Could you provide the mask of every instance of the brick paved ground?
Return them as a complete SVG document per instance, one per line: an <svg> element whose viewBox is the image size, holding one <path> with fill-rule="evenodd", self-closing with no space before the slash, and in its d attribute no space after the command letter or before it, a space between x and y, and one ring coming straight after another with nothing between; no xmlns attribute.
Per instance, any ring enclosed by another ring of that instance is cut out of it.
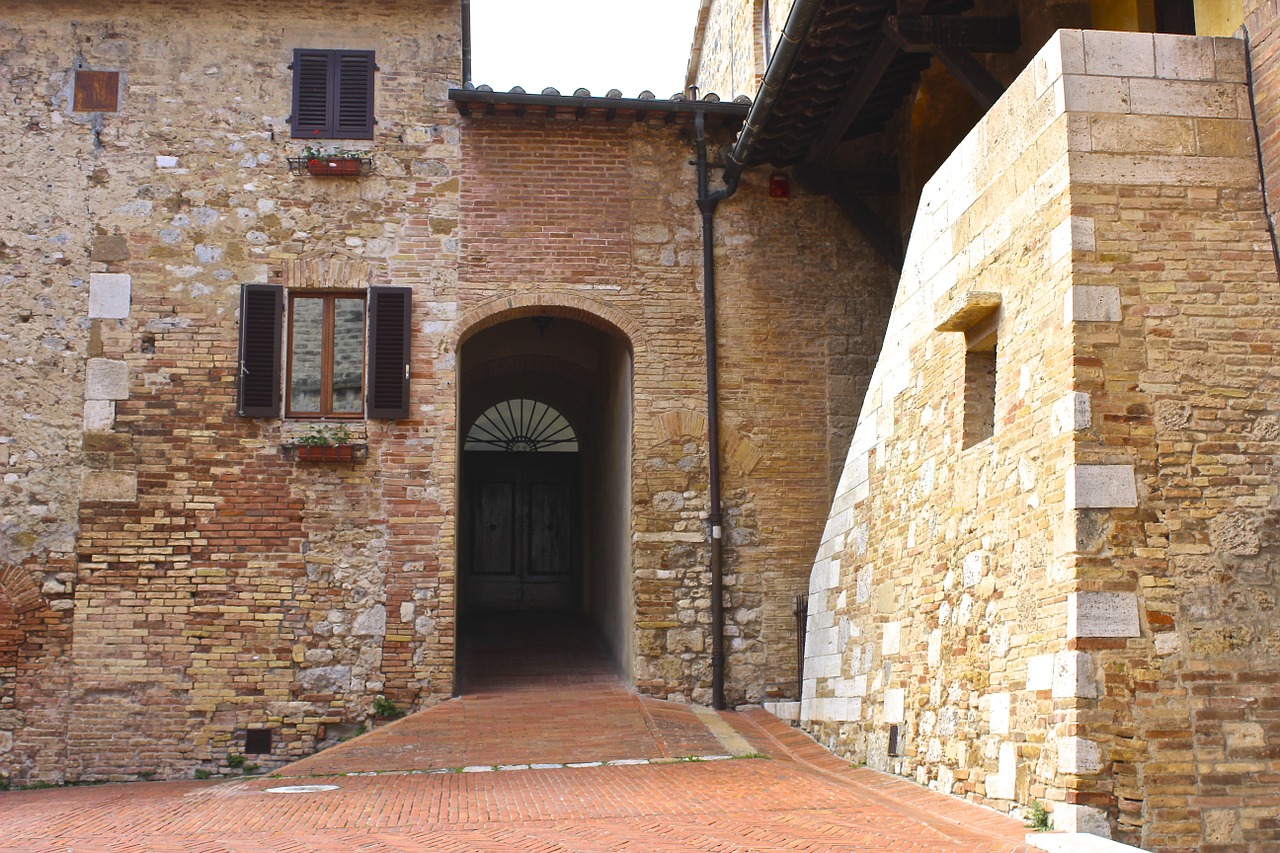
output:
<svg viewBox="0 0 1280 853"><path fill-rule="evenodd" d="M286 768L283 777L214 782L142 783L0 794L0 850L133 853L284 853L454 851L920 851L1025 851L1019 824L987 810L926 791L906 781L851 767L762 711L722 715L764 757L680 762L671 756L724 754L725 749L687 708L631 697L591 648L542 663L504 670L490 649L490 663L470 670L488 677L469 680L463 697ZM654 759L646 764L493 771L487 765L588 762L611 759ZM333 790L304 793L271 793L272 786L334 784ZM470 773L427 768L485 766ZM393 772L360 776L375 767Z"/></svg>

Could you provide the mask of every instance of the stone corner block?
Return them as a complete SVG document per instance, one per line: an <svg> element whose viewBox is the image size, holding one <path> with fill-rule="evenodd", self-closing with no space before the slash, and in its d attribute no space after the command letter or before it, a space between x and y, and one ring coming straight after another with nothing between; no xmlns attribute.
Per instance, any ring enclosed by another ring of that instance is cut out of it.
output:
<svg viewBox="0 0 1280 853"><path fill-rule="evenodd" d="M1053 812L1054 828L1062 833L1082 833L1110 840L1111 833L1106 811L1096 807L1064 803L1055 803Z"/></svg>
<svg viewBox="0 0 1280 853"><path fill-rule="evenodd" d="M1080 392L1070 392L1053 403L1051 415L1051 423L1054 434L1061 434L1088 429L1092 424L1091 398L1088 393Z"/></svg>
<svg viewBox="0 0 1280 853"><path fill-rule="evenodd" d="M1055 667L1053 654L1045 654L1029 658L1027 662L1026 690L1033 691L1051 690L1054 684L1054 675Z"/></svg>
<svg viewBox="0 0 1280 853"><path fill-rule="evenodd" d="M1068 619L1068 638L1130 638L1140 636L1139 608L1136 593L1114 592L1075 592L1069 594L1067 599Z"/></svg>
<svg viewBox="0 0 1280 853"><path fill-rule="evenodd" d="M1124 508L1137 506L1136 478L1132 465L1121 464L1117 465L1073 465L1068 469L1065 481L1065 503L1068 510L1103 508Z"/></svg>
<svg viewBox="0 0 1280 853"><path fill-rule="evenodd" d="M1101 748L1096 742L1077 737L1068 737L1058 740L1058 773L1077 775L1091 775L1100 772L1103 765Z"/></svg>
<svg viewBox="0 0 1280 853"><path fill-rule="evenodd" d="M137 498L137 473L132 471L84 471L82 475L81 492L81 501L124 502L135 502Z"/></svg>
<svg viewBox="0 0 1280 853"><path fill-rule="evenodd" d="M883 625L882 644L882 654L886 656L895 655L899 654L901 646L901 622L895 621L886 623Z"/></svg>
<svg viewBox="0 0 1280 853"><path fill-rule="evenodd" d="M989 696L990 729L991 734L1002 735L1008 735L1010 731L1011 705L1011 693L994 693Z"/></svg>
<svg viewBox="0 0 1280 853"><path fill-rule="evenodd" d="M89 318L94 319L124 319L129 316L131 304L131 275L125 274L91 273L89 291Z"/></svg>
<svg viewBox="0 0 1280 853"><path fill-rule="evenodd" d="M85 386L85 399L91 401L123 400L129 397L129 372L127 362L101 358L90 358L87 364Z"/></svg>
<svg viewBox="0 0 1280 853"><path fill-rule="evenodd" d="M1080 651L1064 651L1050 656L1052 668L1049 677L1049 684L1054 698L1099 698L1101 694L1100 683L1096 676L1093 658L1089 653Z"/></svg>
<svg viewBox="0 0 1280 853"><path fill-rule="evenodd" d="M115 402L108 400L87 400L84 405L83 426L84 432L109 432L114 429L115 409Z"/></svg>
<svg viewBox="0 0 1280 853"><path fill-rule="evenodd" d="M1083 33L1084 43L1084 57L1086 73L1095 76L1155 77L1155 53L1153 36L1149 33L1136 33L1087 30Z"/></svg>
<svg viewBox="0 0 1280 853"><path fill-rule="evenodd" d="M884 702L883 706L884 718L884 723L888 724L901 723L905 722L905 688L891 688L884 691Z"/></svg>
<svg viewBox="0 0 1280 853"><path fill-rule="evenodd" d="M1115 286L1085 285L1075 285L1068 290L1064 298L1064 322L1069 325L1078 322L1119 322L1122 318L1122 311L1120 289Z"/></svg>
<svg viewBox="0 0 1280 853"><path fill-rule="evenodd" d="M1066 257L1073 251L1091 252L1096 250L1095 220L1091 217L1069 216L1053 229L1050 235L1050 256L1054 261Z"/></svg>

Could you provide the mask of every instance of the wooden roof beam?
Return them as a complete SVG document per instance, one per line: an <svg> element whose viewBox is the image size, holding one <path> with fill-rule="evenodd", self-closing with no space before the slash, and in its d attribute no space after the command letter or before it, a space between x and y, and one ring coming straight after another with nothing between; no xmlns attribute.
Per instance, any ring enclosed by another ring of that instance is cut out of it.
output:
<svg viewBox="0 0 1280 853"><path fill-rule="evenodd" d="M1019 19L1015 16L964 16L918 15L914 16L888 16L885 25L896 37L903 50L910 52L932 52L942 47L954 47L977 53L1014 53L1021 47Z"/></svg>
<svg viewBox="0 0 1280 853"><path fill-rule="evenodd" d="M821 134L809 148L804 157L804 164L811 165L824 160L842 139L876 89L880 81L899 51L899 44L895 35L883 27L876 36L872 47L865 55L857 71L845 90L840 102Z"/></svg>
<svg viewBox="0 0 1280 853"><path fill-rule="evenodd" d="M989 72L969 51L956 47L938 47L933 53L943 65L984 109L990 109L1005 91L1005 86Z"/></svg>

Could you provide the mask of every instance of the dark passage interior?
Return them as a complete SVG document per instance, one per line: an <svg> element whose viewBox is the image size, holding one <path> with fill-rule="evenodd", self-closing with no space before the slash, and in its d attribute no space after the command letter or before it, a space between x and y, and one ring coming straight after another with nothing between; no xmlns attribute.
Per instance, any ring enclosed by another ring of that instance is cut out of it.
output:
<svg viewBox="0 0 1280 853"><path fill-rule="evenodd" d="M620 335L570 317L521 316L476 332L461 347L461 436L458 543L459 689L474 687L480 652L490 651L518 625L538 655L561 654L570 660L581 655L585 643L602 643L603 654L628 681L631 669L633 616L630 550L631 457L631 362L628 344ZM484 677L522 678L533 671L554 679L555 667L500 668ZM566 628L573 628L575 640L562 639Z"/></svg>

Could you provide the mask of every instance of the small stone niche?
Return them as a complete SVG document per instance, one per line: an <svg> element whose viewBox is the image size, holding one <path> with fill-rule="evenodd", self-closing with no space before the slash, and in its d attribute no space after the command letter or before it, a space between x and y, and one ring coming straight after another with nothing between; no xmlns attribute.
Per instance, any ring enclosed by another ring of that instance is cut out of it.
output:
<svg viewBox="0 0 1280 853"><path fill-rule="evenodd" d="M257 755L270 754L272 750L272 731L268 729L248 729L245 733L244 747L243 752L247 755Z"/></svg>

